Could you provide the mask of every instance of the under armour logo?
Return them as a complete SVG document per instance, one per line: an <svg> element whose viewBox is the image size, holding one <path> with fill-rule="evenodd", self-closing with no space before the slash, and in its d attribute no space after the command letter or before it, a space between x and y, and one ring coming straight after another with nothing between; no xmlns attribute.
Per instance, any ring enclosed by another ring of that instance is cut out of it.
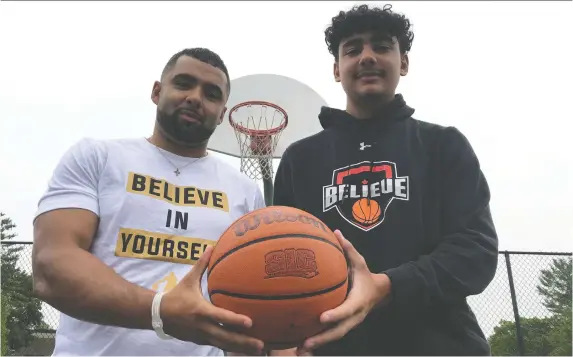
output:
<svg viewBox="0 0 573 357"><path fill-rule="evenodd" d="M365 148L370 147L371 147L371 145L367 145L363 142L361 142L360 145L360 150L362 150L362 152Z"/></svg>

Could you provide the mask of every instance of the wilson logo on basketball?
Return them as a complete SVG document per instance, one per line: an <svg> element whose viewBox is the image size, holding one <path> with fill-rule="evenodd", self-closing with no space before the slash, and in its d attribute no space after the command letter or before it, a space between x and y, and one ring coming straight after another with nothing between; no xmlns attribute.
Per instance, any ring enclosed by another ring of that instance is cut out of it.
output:
<svg viewBox="0 0 573 357"><path fill-rule="evenodd" d="M384 221L386 212L390 204L394 199L403 200L409 200L409 176L399 177L397 174L396 163L387 161L378 162L363 162L334 170L331 184L323 187L323 211L325 212L335 208L345 220L360 229L368 231L378 226Z"/></svg>
<svg viewBox="0 0 573 357"><path fill-rule="evenodd" d="M273 210L269 210L251 214L237 223L234 227L234 232L236 236L240 237L244 236L247 232L257 229L261 224L270 225L275 223L288 222L299 222L304 224L311 225L319 229L323 232L328 233L327 229L324 224L315 218L304 214L286 214L280 209Z"/></svg>
<svg viewBox="0 0 573 357"><path fill-rule="evenodd" d="M288 249L273 251L265 254L265 273L268 275L264 278L286 277L289 276L293 277L312 278L318 275L318 269L315 257L315 253L309 249L297 249L292 248Z"/></svg>

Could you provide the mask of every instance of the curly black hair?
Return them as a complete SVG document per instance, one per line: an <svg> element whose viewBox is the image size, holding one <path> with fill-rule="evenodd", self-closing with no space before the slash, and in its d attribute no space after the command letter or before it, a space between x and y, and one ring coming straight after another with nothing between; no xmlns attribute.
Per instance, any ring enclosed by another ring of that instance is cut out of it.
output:
<svg viewBox="0 0 573 357"><path fill-rule="evenodd" d="M411 22L404 15L396 13L391 10L392 5L388 4L381 8L377 7L369 8L368 4L354 6L350 11L340 11L338 15L332 18L332 24L325 31L325 40L329 51L335 58L338 62L338 52L341 41L346 38L358 34L369 32L381 33L397 38L400 50L402 54L409 52L411 48L414 37L411 27Z"/></svg>
<svg viewBox="0 0 573 357"><path fill-rule="evenodd" d="M183 56L188 56L210 65L219 69L225 73L228 83L228 87L230 87L230 81L229 74L227 68L225 64L218 54L208 49L204 48L188 48L178 52L171 57L163 69L161 77L163 78L165 74L169 69L173 67L179 58Z"/></svg>

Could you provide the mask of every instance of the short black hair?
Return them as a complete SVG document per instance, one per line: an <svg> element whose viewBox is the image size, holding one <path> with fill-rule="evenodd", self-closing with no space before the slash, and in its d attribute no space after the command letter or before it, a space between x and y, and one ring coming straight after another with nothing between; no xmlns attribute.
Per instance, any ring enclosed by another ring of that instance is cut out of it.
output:
<svg viewBox="0 0 573 357"><path fill-rule="evenodd" d="M342 40L351 36L368 32L381 33L394 37L396 37L402 54L409 52L411 48L414 37L411 27L411 22L404 15L396 13L391 10L392 6L389 3L382 8L376 7L370 8L367 4L354 6L350 11L340 11L338 15L332 18L332 24L325 31L325 40L329 51L335 58L338 62L338 53L340 44Z"/></svg>
<svg viewBox="0 0 573 357"><path fill-rule="evenodd" d="M184 56L188 56L196 59L200 61L222 70L226 76L228 83L228 90L230 87L230 79L228 71L226 66L223 61L218 54L206 48L188 48L180 51L173 55L169 60L162 71L161 78L163 78L166 72L170 70L175 64L180 57Z"/></svg>

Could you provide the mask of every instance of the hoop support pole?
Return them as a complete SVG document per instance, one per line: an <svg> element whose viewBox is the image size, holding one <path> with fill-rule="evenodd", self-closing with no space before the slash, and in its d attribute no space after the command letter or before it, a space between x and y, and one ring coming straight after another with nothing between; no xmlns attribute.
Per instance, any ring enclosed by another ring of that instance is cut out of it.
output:
<svg viewBox="0 0 573 357"><path fill-rule="evenodd" d="M270 178L265 178L263 179L264 197L266 206L269 207L273 205L273 201L274 189L273 180Z"/></svg>

